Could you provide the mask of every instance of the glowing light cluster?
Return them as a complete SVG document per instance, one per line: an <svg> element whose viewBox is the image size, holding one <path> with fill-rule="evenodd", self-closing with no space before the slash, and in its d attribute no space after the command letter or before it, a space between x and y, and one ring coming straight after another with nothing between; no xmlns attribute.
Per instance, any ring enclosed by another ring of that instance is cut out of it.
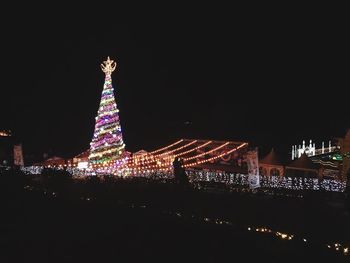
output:
<svg viewBox="0 0 350 263"><path fill-rule="evenodd" d="M281 239L285 239L290 240L295 236L293 235L289 235L285 233L277 232L276 231L276 236L280 237Z"/></svg>
<svg viewBox="0 0 350 263"><path fill-rule="evenodd" d="M10 137L11 136L11 132L9 131L0 131L0 137Z"/></svg>
<svg viewBox="0 0 350 263"><path fill-rule="evenodd" d="M95 129L92 141L90 144L89 164L94 168L110 166L116 168L120 163L114 163L117 159L122 159L125 151L125 145L123 141L121 127L117 107L114 96L114 90L113 90L111 74L116 69L116 63L108 57L108 58L101 66L102 70L105 74L105 81L102 93L101 100L96 119Z"/></svg>
<svg viewBox="0 0 350 263"><path fill-rule="evenodd" d="M350 251L349 252L350 248L350 247L343 245L339 243L335 243L331 245L328 244L327 247L330 249L332 249L343 254L343 255L348 256Z"/></svg>

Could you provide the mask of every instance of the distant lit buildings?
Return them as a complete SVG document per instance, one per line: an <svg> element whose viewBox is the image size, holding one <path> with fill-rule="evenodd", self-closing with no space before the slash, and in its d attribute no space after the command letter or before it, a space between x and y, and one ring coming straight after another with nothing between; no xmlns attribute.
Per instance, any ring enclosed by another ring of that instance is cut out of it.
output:
<svg viewBox="0 0 350 263"><path fill-rule="evenodd" d="M260 175L265 176L270 176L274 175L292 177L319 178L327 178L340 179L344 180L350 171L350 129L344 138L337 138L334 144L330 140L326 146L323 141L321 147L317 148L315 144L310 140L308 145L303 141L302 145L296 145L292 146L291 161L287 161L284 163L280 162L278 157L273 150L265 157L259 161Z"/></svg>
<svg viewBox="0 0 350 263"><path fill-rule="evenodd" d="M333 153L339 151L340 147L341 146L336 145L332 145L331 141L328 142L328 146L325 147L325 143L323 141L322 143L322 147L318 148L317 149L315 143L312 143L312 140L309 141L309 145L306 145L304 140L301 145L293 145L292 148L292 154L291 159L293 160L301 157L301 156L304 152L308 157L316 156Z"/></svg>
<svg viewBox="0 0 350 263"><path fill-rule="evenodd" d="M307 153L303 153L298 159L294 160L290 163L285 166L285 172L286 176L293 177L315 178L322 177L321 169L320 165L313 162L306 154Z"/></svg>
<svg viewBox="0 0 350 263"><path fill-rule="evenodd" d="M11 166L13 163L13 140L11 131L7 130L0 130L0 166Z"/></svg>
<svg viewBox="0 0 350 263"><path fill-rule="evenodd" d="M343 138L338 139L338 143L340 147L340 156L338 156L339 160L341 157L342 165L342 172L341 174L342 178L346 178L350 171L350 129L349 129L345 137Z"/></svg>
<svg viewBox="0 0 350 263"><path fill-rule="evenodd" d="M273 149L272 149L270 153L262 159L259 162L259 174L263 176L284 176L284 166Z"/></svg>

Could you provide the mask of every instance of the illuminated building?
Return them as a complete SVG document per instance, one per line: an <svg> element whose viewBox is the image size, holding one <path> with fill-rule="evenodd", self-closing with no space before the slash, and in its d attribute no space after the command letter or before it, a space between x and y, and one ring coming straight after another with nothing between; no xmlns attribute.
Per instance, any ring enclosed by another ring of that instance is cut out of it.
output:
<svg viewBox="0 0 350 263"><path fill-rule="evenodd" d="M89 158L90 151L89 149L85 151L78 155L73 158L73 165L79 168L80 169L84 169L88 168Z"/></svg>
<svg viewBox="0 0 350 263"><path fill-rule="evenodd" d="M306 145L305 140L303 140L302 145L293 145L292 148L292 154L291 158L292 160L302 157L300 156L304 153L309 157L321 155L328 153L333 153L338 151L340 146L332 145L332 141L328 141L328 145L326 148L324 142L322 142L322 147L320 148L316 148L316 144L311 142L313 141L311 140L309 141L309 145Z"/></svg>
<svg viewBox="0 0 350 263"><path fill-rule="evenodd" d="M341 172L341 176L343 179L347 178L347 177L350 172L350 128L347 132L347 133L344 138L337 139L340 147L340 156L338 156L339 160L341 157L342 163Z"/></svg>
<svg viewBox="0 0 350 263"><path fill-rule="evenodd" d="M259 161L259 174L263 176L284 176L284 166L275 152L273 148L269 154Z"/></svg>
<svg viewBox="0 0 350 263"><path fill-rule="evenodd" d="M320 176L323 178L333 178L338 179L345 180L348 173L350 169L350 130L348 130L346 134L343 138L334 138L335 143L333 145L330 140L327 147L322 142L322 148L316 150L316 154L311 156L310 155L310 159L316 164L320 165Z"/></svg>
<svg viewBox="0 0 350 263"><path fill-rule="evenodd" d="M303 153L299 158L293 161L285 167L285 172L286 176L293 177L314 178L320 177L321 176L320 171L320 165L314 163L306 154L307 153Z"/></svg>

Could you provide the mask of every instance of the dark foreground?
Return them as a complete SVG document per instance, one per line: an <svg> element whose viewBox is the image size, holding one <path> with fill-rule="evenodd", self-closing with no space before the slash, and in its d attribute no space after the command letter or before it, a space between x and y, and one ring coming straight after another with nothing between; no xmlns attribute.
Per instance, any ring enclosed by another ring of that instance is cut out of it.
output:
<svg viewBox="0 0 350 263"><path fill-rule="evenodd" d="M179 189L176 185L157 182L141 182L136 180L115 182L111 185L72 183L62 186L61 190L53 194L46 188L33 184L31 188L23 191L18 188L5 188L2 184L1 201L0 238L0 262L118 262L155 261L176 262L188 260L218 262L225 260L251 262L258 260L260 262L316 262L349 262L350 258L326 247L325 243L338 240L344 242L349 239L349 217L341 206L327 204L328 200L301 199L281 197L272 197L242 194L219 194ZM282 240L273 234L258 233L254 231L247 231L247 226L258 227L266 227L294 234L293 240ZM227 219L231 224L222 224L212 223L214 218ZM308 238L306 243L302 241L302 237ZM204 221L206 217L212 221Z"/></svg>

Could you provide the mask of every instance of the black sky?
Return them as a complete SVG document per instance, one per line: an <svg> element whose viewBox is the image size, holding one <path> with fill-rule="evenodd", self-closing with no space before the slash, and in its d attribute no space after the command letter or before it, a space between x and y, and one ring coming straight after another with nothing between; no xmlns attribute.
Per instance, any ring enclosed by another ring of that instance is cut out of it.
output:
<svg viewBox="0 0 350 263"><path fill-rule="evenodd" d="M112 76L127 150L152 149L181 137L240 140L249 140L263 145L283 148L304 139L320 140L343 135L350 126L350 110L347 92L349 85L349 52L348 31L342 17L329 10L320 12L314 9L301 12L287 9L259 11L259 8L240 10L220 8L213 10L209 7L204 11L167 8L150 12L118 9L93 10L47 7L43 10L25 9L15 12L17 17L4 18L2 35L1 113L0 128L11 128L23 145L25 151L36 153L50 152L66 156L77 154L88 147L93 133L94 121L103 85L104 77L99 65L108 55L119 63L117 70Z"/></svg>

